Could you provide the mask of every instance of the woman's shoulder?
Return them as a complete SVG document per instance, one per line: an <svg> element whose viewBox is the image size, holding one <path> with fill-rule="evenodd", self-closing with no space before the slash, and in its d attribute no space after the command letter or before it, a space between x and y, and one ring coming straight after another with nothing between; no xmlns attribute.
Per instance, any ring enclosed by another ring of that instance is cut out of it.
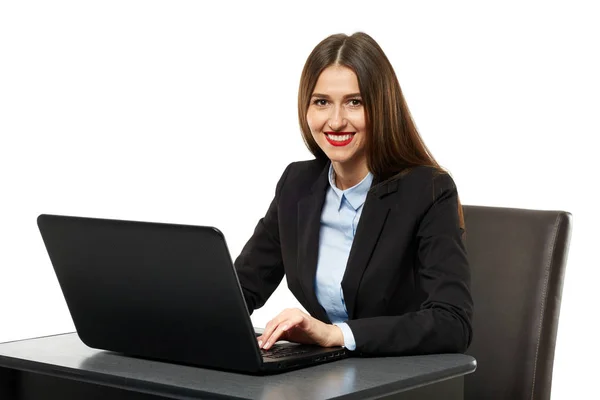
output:
<svg viewBox="0 0 600 400"><path fill-rule="evenodd" d="M286 169L286 181L291 181L299 183L304 182L310 183L315 181L324 171L328 164L328 160L316 159L312 159L312 160L296 161L290 163Z"/></svg>
<svg viewBox="0 0 600 400"><path fill-rule="evenodd" d="M443 169L432 166L415 166L401 174L396 175L387 185L377 190L381 193L393 193L387 200L404 211L409 210L409 214L414 215L417 219L422 217L432 206L441 199L448 198L456 195L457 191L455 183L449 172Z"/></svg>
<svg viewBox="0 0 600 400"><path fill-rule="evenodd" d="M315 158L317 159L304 160L300 161L295 161L290 163L287 168L297 173L308 173L312 172L318 174L322 172L323 168L328 165L329 161L326 159Z"/></svg>
<svg viewBox="0 0 600 400"><path fill-rule="evenodd" d="M276 192L278 196L282 195L287 198L290 196L295 197L301 196L305 193L311 191L316 183L322 181L324 176L326 182L326 168L328 164L328 160L312 159L312 160L290 162L285 169L278 183Z"/></svg>
<svg viewBox="0 0 600 400"><path fill-rule="evenodd" d="M448 171L434 166L422 165L408 168L397 174L387 181L386 183L390 184L396 182L404 187L407 187L413 190L423 189L433 187L443 187L447 188L455 186L454 181Z"/></svg>

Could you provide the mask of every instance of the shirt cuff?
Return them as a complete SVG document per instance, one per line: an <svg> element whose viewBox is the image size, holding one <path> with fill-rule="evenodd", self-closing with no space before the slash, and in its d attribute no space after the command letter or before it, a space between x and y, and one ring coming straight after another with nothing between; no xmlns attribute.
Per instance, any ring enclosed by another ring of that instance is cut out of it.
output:
<svg viewBox="0 0 600 400"><path fill-rule="evenodd" d="M341 330L343 335L344 343L344 348L345 346L348 350L353 351L356 349L356 345L354 337L352 331L349 326L345 323L334 323L334 325L338 326Z"/></svg>

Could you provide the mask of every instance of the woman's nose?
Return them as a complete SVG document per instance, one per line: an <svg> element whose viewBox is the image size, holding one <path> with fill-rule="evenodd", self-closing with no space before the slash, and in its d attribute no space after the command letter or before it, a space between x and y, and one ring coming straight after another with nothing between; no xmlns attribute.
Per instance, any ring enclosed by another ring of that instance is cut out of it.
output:
<svg viewBox="0 0 600 400"><path fill-rule="evenodd" d="M346 122L344 113L341 107L334 107L332 110L328 123L330 128L335 131L339 130L345 126Z"/></svg>

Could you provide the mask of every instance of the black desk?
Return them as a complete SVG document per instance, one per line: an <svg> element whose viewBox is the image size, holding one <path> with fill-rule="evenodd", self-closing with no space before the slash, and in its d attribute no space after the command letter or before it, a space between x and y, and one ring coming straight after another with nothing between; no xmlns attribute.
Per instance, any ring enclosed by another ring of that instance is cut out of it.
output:
<svg viewBox="0 0 600 400"><path fill-rule="evenodd" d="M213 398L274 399L312 399L343 398L354 399L375 398L420 399L424 398L463 399L463 375L475 371L476 363L472 357L460 354L381 358L352 358L272 376L254 376L210 370L128 357L119 354L91 349L84 345L74 333L4 343L0 344L0 399L121 399L152 400L164 398L185 399Z"/></svg>

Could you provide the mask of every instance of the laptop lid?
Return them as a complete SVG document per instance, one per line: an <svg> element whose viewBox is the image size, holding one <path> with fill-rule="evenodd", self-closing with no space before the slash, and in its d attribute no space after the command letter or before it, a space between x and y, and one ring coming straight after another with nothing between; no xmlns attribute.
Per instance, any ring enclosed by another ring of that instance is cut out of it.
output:
<svg viewBox="0 0 600 400"><path fill-rule="evenodd" d="M38 216L38 226L75 325L79 337L89 347L162 360L247 372L258 372L262 367L262 359L248 312L224 237L220 231L211 227L50 215Z"/></svg>

